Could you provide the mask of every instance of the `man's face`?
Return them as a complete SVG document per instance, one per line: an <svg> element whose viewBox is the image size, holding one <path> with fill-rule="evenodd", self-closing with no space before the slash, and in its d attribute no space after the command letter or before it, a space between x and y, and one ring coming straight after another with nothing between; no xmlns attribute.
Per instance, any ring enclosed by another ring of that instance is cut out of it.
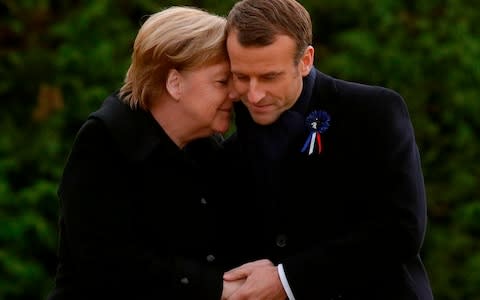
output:
<svg viewBox="0 0 480 300"><path fill-rule="evenodd" d="M272 124L282 113L292 107L300 95L303 84L302 78L308 74L313 62L313 47L308 47L299 62L294 61L296 47L293 39L285 35L278 35L274 43L270 45L261 47L244 47L238 41L236 31L231 31L227 39L227 47L231 63L231 70L233 74L233 81L234 87L241 100L246 106L255 122L262 125Z"/></svg>

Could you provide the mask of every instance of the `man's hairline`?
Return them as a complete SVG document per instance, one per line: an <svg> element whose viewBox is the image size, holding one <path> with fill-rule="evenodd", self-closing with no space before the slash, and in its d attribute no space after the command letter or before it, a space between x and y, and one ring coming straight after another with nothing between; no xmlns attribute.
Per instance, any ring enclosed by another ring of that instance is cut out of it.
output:
<svg viewBox="0 0 480 300"><path fill-rule="evenodd" d="M237 37L234 39L244 48L262 48L267 47L273 44L277 41L280 36L284 36L290 38L294 43L294 56L293 58L294 66L296 66L300 63L301 59L302 56L298 57L296 57L297 53L297 43L295 42L295 38L288 34L279 31L274 34L273 37L272 42L268 44L261 44L257 43L249 44L246 45L241 43L241 42L238 37L238 34L239 30L234 26L233 26L229 29L227 29L226 33L227 35L226 40L227 42L229 38L232 34L237 33ZM299 52L303 52L308 48L308 44L306 48ZM227 48L227 53L228 51L228 46Z"/></svg>

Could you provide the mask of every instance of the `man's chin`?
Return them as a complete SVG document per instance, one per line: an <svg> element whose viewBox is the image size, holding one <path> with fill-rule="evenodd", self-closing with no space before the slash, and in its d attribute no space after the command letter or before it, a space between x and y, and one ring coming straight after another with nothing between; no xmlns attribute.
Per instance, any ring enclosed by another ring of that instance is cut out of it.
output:
<svg viewBox="0 0 480 300"><path fill-rule="evenodd" d="M273 123L276 119L273 115L269 114L251 114L252 118L254 121L256 123L260 125L269 125Z"/></svg>

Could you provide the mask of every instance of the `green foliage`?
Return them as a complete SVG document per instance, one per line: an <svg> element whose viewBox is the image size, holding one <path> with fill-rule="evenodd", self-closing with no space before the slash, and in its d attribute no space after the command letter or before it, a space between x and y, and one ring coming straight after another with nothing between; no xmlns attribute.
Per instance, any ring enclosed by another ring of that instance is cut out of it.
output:
<svg viewBox="0 0 480 300"><path fill-rule="evenodd" d="M87 115L99 106L108 94L119 88L129 64L133 40L144 16L170 5L194 5L225 16L235 1L204 0L74 1L54 1L0 0L0 98L2 102L0 113L0 299L44 299L53 284L57 238L57 205L56 191L66 157L76 132ZM480 175L479 161L480 93L477 86L480 81L480 31L476 21L480 19L480 3L466 0L423 0L419 1L371 0L320 1L300 0L312 14L316 64L322 71L344 79L387 86L400 92L408 104L421 154L427 188L429 221L423 256L430 275L436 300L480 300L480 242L477 237L480 233L480 191L477 186Z"/></svg>

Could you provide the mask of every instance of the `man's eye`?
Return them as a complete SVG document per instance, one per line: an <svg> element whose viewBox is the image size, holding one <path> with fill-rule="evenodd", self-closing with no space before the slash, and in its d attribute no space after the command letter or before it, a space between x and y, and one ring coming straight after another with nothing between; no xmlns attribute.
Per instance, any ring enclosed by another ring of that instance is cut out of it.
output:
<svg viewBox="0 0 480 300"><path fill-rule="evenodd" d="M237 75L239 74L235 75L236 79L240 81L247 81L248 79L248 77L243 75Z"/></svg>
<svg viewBox="0 0 480 300"><path fill-rule="evenodd" d="M277 78L277 74L268 74L270 75L266 75L262 77L264 80L268 81L275 80Z"/></svg>

